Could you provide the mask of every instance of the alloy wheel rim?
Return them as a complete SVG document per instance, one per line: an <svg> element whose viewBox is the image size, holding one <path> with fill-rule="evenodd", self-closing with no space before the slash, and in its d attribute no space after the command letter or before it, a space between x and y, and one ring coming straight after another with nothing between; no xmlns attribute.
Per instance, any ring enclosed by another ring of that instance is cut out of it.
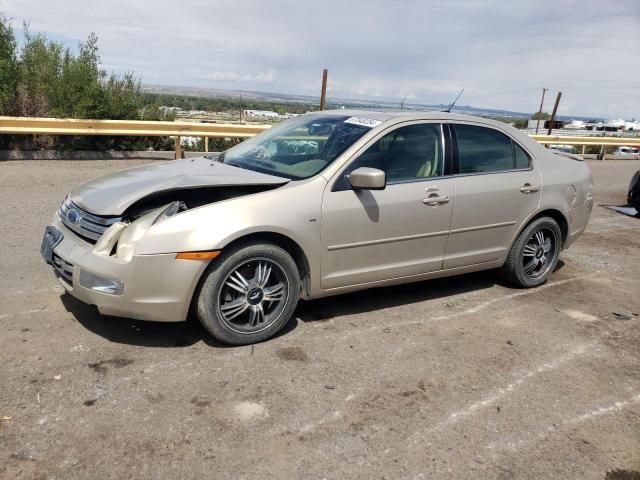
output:
<svg viewBox="0 0 640 480"><path fill-rule="evenodd" d="M230 329L237 333L244 334L253 334L264 330L277 321L286 307L288 296L288 280L284 269L274 260L261 257L245 261L233 269L224 280L218 294L217 305L223 323Z"/></svg>
<svg viewBox="0 0 640 480"><path fill-rule="evenodd" d="M547 274L551 268L556 254L557 236L556 232L552 229L546 227L542 227L534 232L527 241L523 250L522 257L522 263L524 274L528 279L537 279Z"/></svg>

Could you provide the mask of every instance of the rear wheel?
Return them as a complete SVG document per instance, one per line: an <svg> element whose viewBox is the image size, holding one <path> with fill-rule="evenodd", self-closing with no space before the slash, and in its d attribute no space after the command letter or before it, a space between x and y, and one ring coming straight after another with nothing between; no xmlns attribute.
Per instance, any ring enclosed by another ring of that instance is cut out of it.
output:
<svg viewBox="0 0 640 480"><path fill-rule="evenodd" d="M237 247L226 253L206 275L198 296L197 305L197 314L202 324L216 339L229 344L241 345L254 343L265 340L276 334L288 321L294 312L299 296L299 274L295 262L287 252L279 247L269 244L252 243Z"/></svg>
<svg viewBox="0 0 640 480"><path fill-rule="evenodd" d="M562 234L556 221L548 217L542 217L529 224L520 234L513 245L502 269L503 276L511 283L519 287L530 288L543 284L549 275L556 267L562 243Z"/></svg>

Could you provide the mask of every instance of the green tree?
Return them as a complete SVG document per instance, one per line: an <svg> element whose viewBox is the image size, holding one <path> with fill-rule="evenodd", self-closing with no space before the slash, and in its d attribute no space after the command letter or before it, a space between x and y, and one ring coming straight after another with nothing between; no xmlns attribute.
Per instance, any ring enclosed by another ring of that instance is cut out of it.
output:
<svg viewBox="0 0 640 480"><path fill-rule="evenodd" d="M105 74L98 69L99 62L97 38L92 32L85 43L80 43L78 55L73 55L69 49L53 42L49 42L52 58L58 55L62 58L58 62L60 67L53 82L53 87L48 97L49 103L49 114L58 117L81 118L105 118L100 116L102 108L104 92L101 83L101 79Z"/></svg>
<svg viewBox="0 0 640 480"><path fill-rule="evenodd" d="M143 103L139 82L131 72L120 76L113 74L109 75L99 67L98 38L94 33L90 34L86 41L80 43L76 52L58 42L52 41L42 34L32 34L25 23L24 30L24 44L17 57L16 68L11 77L16 82L15 93L10 109L15 115L91 119L140 119ZM35 145L29 146L29 137L22 137L22 148L99 149L128 147L138 139L96 137L65 137L37 136Z"/></svg>
<svg viewBox="0 0 640 480"><path fill-rule="evenodd" d="M103 74L103 80L98 84L102 94L95 96L100 99L99 107L95 118L100 118L121 120L128 119L139 119L143 105L139 81L135 78L133 73L129 72L121 76L111 75L107 78Z"/></svg>
<svg viewBox="0 0 640 480"><path fill-rule="evenodd" d="M17 114L23 116L47 116L55 103L56 93L59 89L59 78L65 53L62 45L58 43L49 41L41 34L32 35L29 31L27 23L24 27L25 43L20 53L19 64L17 95L17 100L14 108Z"/></svg>
<svg viewBox="0 0 640 480"><path fill-rule="evenodd" d="M532 115L531 119L536 120L539 118L541 119L539 120L548 120L552 117L551 116L549 113L545 112L537 112Z"/></svg>
<svg viewBox="0 0 640 480"><path fill-rule="evenodd" d="M16 43L14 33L8 19L0 14L0 114L5 115L9 113L9 110L14 98L17 84L17 77L18 65L16 55Z"/></svg>

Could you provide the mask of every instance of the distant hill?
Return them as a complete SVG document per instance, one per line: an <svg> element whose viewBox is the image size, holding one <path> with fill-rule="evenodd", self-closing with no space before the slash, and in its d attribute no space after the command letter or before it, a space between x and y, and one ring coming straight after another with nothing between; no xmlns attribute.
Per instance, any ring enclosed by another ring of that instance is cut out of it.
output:
<svg viewBox="0 0 640 480"><path fill-rule="evenodd" d="M159 94L181 95L213 98L234 99L241 97L248 100L257 100L271 102L318 104L319 100L317 96L302 95L255 91L232 90L198 87L190 87L146 84L141 86L144 92ZM332 97L328 99L329 107L385 109L399 109L399 103L382 100ZM516 118L527 119L531 117L532 113L519 112L507 110L474 107L468 105L460 106L456 105L453 109L454 112L479 116ZM444 104L433 105L414 103L405 103L404 108L410 110L444 110L449 106ZM593 116L589 117L558 115L559 120L594 120Z"/></svg>

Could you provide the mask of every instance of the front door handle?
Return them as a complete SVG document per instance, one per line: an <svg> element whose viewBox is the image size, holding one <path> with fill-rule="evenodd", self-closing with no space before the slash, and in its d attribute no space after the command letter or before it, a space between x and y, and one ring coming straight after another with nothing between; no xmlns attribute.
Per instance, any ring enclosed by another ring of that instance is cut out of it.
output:
<svg viewBox="0 0 640 480"><path fill-rule="evenodd" d="M519 189L521 193L527 194L537 192L539 191L539 187L528 183L526 183Z"/></svg>
<svg viewBox="0 0 640 480"><path fill-rule="evenodd" d="M443 204L449 202L449 197L447 196L439 196L436 194L433 195L423 199L423 203L427 205L434 206L438 206L439 204Z"/></svg>

